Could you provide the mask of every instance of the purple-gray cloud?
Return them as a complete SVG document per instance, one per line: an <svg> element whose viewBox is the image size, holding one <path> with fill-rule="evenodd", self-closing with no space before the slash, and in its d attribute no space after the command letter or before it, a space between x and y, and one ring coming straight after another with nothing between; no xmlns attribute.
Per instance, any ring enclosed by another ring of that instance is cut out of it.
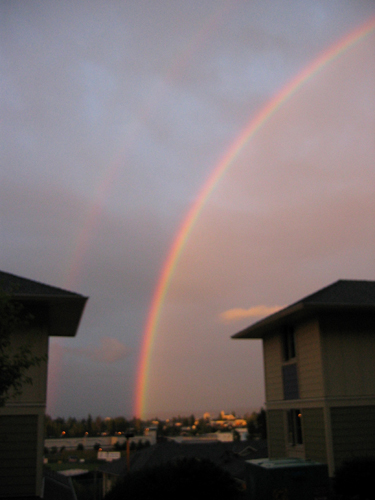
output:
<svg viewBox="0 0 375 500"><path fill-rule="evenodd" d="M109 337L104 337L100 339L99 345L95 347L91 346L83 348L69 347L65 347L65 352L71 353L79 356L83 356L93 360L93 361L103 363L113 363L124 359L130 355L130 351L128 347L117 339Z"/></svg>
<svg viewBox="0 0 375 500"><path fill-rule="evenodd" d="M203 184L238 135L266 102L318 55L375 15L373 1L266 0L261 2L232 2L228 0L104 2L11 1L0 4L0 237L1 269L56 286L67 287L90 297L76 339L51 339L51 353L48 410L52 415L131 415L141 344L153 295L173 240ZM209 198L182 252L162 308L149 366L148 412L195 412L258 408L264 401L261 343L233 341L230 336L253 321L254 305L288 304L339 278L374 279L374 107L375 99L374 32L331 63L294 94L243 149ZM220 321L220 313L239 309L243 317L234 323ZM110 360L119 355L117 362L98 362L98 358Z"/></svg>
<svg viewBox="0 0 375 500"><path fill-rule="evenodd" d="M275 306L257 305L247 309L241 308L233 308L225 311L220 314L220 319L224 322L233 322L247 318L259 318L267 316L272 314L278 311L284 307L282 306Z"/></svg>

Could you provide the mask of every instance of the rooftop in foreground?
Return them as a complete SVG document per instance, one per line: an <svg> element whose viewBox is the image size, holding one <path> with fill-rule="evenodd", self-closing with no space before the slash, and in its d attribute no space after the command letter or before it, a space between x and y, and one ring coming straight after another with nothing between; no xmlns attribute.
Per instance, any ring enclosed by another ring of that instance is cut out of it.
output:
<svg viewBox="0 0 375 500"><path fill-rule="evenodd" d="M232 338L262 338L265 333L273 326L277 326L288 323L288 321L310 316L319 312L333 312L352 311L375 312L375 281L355 280L340 280L328 286L261 320L233 335Z"/></svg>
<svg viewBox="0 0 375 500"><path fill-rule="evenodd" d="M17 276L13 274L0 271L0 291L18 301L22 302L26 306L35 309L36 305L47 316L50 328L48 333L53 336L75 336L86 302L88 298L82 295L25 278Z"/></svg>

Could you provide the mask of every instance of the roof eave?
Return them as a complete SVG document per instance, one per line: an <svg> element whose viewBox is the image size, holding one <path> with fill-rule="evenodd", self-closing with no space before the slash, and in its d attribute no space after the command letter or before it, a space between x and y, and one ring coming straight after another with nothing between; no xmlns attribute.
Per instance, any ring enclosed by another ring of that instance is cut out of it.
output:
<svg viewBox="0 0 375 500"><path fill-rule="evenodd" d="M76 335L88 297L81 297L68 297L57 300L51 301L50 308L50 327L49 336L58 336L73 337Z"/></svg>
<svg viewBox="0 0 375 500"><path fill-rule="evenodd" d="M48 307L48 336L73 337L77 334L78 329L88 297L77 294L57 295L44 294L46 295L20 294L13 296L15 300L25 303L45 303Z"/></svg>
<svg viewBox="0 0 375 500"><path fill-rule="evenodd" d="M268 332L273 329L277 327L277 325L286 320L286 318L290 319L290 318L303 310L304 306L301 302L283 309L255 323L233 335L230 337L235 339L242 338L255 338L253 339L262 338Z"/></svg>
<svg viewBox="0 0 375 500"><path fill-rule="evenodd" d="M375 314L375 308L371 305L365 305L355 304L351 305L345 304L331 304L307 303L299 302L263 319L256 323L233 335L231 338L238 339L247 339L251 338L256 339L261 339L266 335L275 330L288 323L292 320L301 319L324 313L345 312L363 312Z"/></svg>

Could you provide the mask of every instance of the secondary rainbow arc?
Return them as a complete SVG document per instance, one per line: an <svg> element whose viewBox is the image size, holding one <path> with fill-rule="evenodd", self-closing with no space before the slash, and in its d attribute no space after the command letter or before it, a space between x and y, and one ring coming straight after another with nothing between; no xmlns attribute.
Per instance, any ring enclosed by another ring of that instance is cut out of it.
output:
<svg viewBox="0 0 375 500"><path fill-rule="evenodd" d="M171 246L157 284L152 300L144 330L140 359L138 365L134 404L134 415L144 418L146 410L146 399L148 390L150 363L154 343L163 305L174 273L185 245L190 236L198 217L216 186L234 162L245 145L288 100L306 83L330 63L375 31L375 17L370 20L333 45L308 65L273 97L248 124L229 148L221 160L214 168L187 214Z"/></svg>

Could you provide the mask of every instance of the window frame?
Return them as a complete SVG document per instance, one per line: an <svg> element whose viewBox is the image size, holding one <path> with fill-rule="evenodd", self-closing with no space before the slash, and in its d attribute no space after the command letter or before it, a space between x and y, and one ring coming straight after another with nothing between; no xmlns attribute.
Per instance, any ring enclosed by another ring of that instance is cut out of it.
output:
<svg viewBox="0 0 375 500"><path fill-rule="evenodd" d="M296 350L295 335L295 331L294 326L288 325L284 327L282 337L283 357L283 361L286 362L296 359Z"/></svg>
<svg viewBox="0 0 375 500"><path fill-rule="evenodd" d="M302 417L302 413L300 409L293 408L288 410L287 411L287 439L288 445L293 447L300 446L304 445L303 434Z"/></svg>

